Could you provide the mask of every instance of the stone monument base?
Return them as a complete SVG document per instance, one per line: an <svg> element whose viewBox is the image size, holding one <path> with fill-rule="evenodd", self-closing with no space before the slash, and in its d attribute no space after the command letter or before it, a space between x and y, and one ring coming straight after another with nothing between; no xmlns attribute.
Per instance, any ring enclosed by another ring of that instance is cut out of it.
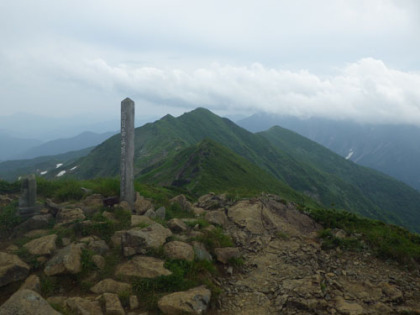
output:
<svg viewBox="0 0 420 315"><path fill-rule="evenodd" d="M40 214L40 211L42 207L39 205L34 205L36 206L28 207L19 207L18 210L19 215L25 220L35 215Z"/></svg>

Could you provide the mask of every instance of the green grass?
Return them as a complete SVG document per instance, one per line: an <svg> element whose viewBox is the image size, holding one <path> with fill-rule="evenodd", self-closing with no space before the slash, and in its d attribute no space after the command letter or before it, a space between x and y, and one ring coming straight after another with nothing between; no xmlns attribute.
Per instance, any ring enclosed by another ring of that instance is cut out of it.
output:
<svg viewBox="0 0 420 315"><path fill-rule="evenodd" d="M379 257L383 259L391 259L403 264L411 265L414 263L420 264L420 235L412 233L405 229L394 225L389 225L380 221L364 218L350 212L327 209L311 209L308 214L327 229L322 231L320 236L325 240L326 247L334 247L338 246L345 249L360 250L363 243ZM339 240L332 236L330 229L337 228L345 230L351 237L343 240Z"/></svg>
<svg viewBox="0 0 420 315"><path fill-rule="evenodd" d="M22 221L21 217L18 214L18 203L17 201L13 201L12 203L5 207L0 208L0 237L4 237L8 236L13 232L15 227Z"/></svg>
<svg viewBox="0 0 420 315"><path fill-rule="evenodd" d="M222 231L224 230L220 227L217 227L209 231L207 230L201 231L205 234L202 236L196 237L195 240L196 240L203 243L208 250L213 254L214 254L214 249L216 248L229 247L235 246L231 238Z"/></svg>
<svg viewBox="0 0 420 315"><path fill-rule="evenodd" d="M11 182L11 183L0 179L0 194L8 194L17 193L20 191L20 187L21 185L19 181Z"/></svg>

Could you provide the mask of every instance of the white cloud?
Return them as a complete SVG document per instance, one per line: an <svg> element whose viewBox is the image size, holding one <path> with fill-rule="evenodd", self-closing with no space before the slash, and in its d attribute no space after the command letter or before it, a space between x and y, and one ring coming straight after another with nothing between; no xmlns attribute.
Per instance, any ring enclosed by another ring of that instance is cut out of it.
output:
<svg viewBox="0 0 420 315"><path fill-rule="evenodd" d="M265 67L260 64L239 67L227 65L214 64L209 67L192 70L173 69L149 67L130 67L126 65L112 66L101 60L94 60L86 63L78 70L72 66L72 75L90 85L94 84L105 89L112 89L121 94L125 93L140 101L144 99L156 104L166 104L174 106L191 107L203 106L214 110L223 109L239 112L253 112L261 110L274 113L301 116L320 116L338 119L351 119L368 122L420 124L420 73L405 72L389 68L382 61L369 58L348 65L331 76L321 77L307 71L299 71L295 72Z"/></svg>
<svg viewBox="0 0 420 315"><path fill-rule="evenodd" d="M45 114L76 115L85 111L115 115L118 102L128 95L148 108L148 115L166 114L156 110L156 106L172 113L203 105L215 110L243 111L249 113L260 110L304 116L323 116L371 121L388 121L419 124L419 103L418 80L420 45L418 38L420 31L420 8L418 0L356 0L348 1L326 0L259 0L206 1L184 0L83 0L64 1L42 0L0 1L0 115L11 114L19 111Z"/></svg>

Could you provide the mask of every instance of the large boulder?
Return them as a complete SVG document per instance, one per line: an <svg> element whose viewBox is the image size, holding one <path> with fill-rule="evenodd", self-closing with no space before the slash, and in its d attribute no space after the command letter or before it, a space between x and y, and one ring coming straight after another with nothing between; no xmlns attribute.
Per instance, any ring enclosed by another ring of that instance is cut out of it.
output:
<svg viewBox="0 0 420 315"><path fill-rule="evenodd" d="M37 293L41 293L41 284L40 279L37 275L33 274L27 278L20 288L20 290L25 289L31 290L37 292Z"/></svg>
<svg viewBox="0 0 420 315"><path fill-rule="evenodd" d="M131 218L131 227L135 227L140 225L144 226L148 226L153 224L155 222L147 216L143 215L132 215Z"/></svg>
<svg viewBox="0 0 420 315"><path fill-rule="evenodd" d="M168 275L173 274L164 267L164 261L153 257L139 256L135 256L130 260L117 266L115 274L116 276L129 277L153 278L164 275Z"/></svg>
<svg viewBox="0 0 420 315"><path fill-rule="evenodd" d="M218 225L223 226L228 222L228 220L224 210L216 210L214 211L210 211L206 212L205 217L205 218L209 223Z"/></svg>
<svg viewBox="0 0 420 315"><path fill-rule="evenodd" d="M64 208L59 210L56 217L57 221L57 223L61 225L71 223L77 221L83 220L86 218L82 209L78 208L70 209Z"/></svg>
<svg viewBox="0 0 420 315"><path fill-rule="evenodd" d="M260 235L264 234L268 231L273 231L271 230L276 229L277 225L273 214L259 201L252 201L245 200L237 203L233 206L229 208L228 212L228 216L230 220L234 222L235 224L253 234Z"/></svg>
<svg viewBox="0 0 420 315"><path fill-rule="evenodd" d="M114 293L104 293L102 296L105 303L105 306L106 314L113 315L125 315L125 311L124 310L119 299L118 295Z"/></svg>
<svg viewBox="0 0 420 315"><path fill-rule="evenodd" d="M191 203L189 202L185 196L186 195L181 194L171 199L170 202L171 204L175 203L179 205L180 206L182 210L188 211L192 211L193 208Z"/></svg>
<svg viewBox="0 0 420 315"><path fill-rule="evenodd" d="M139 215L143 215L147 210L151 209L153 210L154 208L152 202L146 199L137 192L136 195L136 200L134 205L134 209L135 213Z"/></svg>
<svg viewBox="0 0 420 315"><path fill-rule="evenodd" d="M0 287L1 287L13 282L22 280L26 278L29 274L30 266L23 262L17 255L1 252L0 253Z"/></svg>
<svg viewBox="0 0 420 315"><path fill-rule="evenodd" d="M167 226L171 229L171 231L175 233L184 232L188 230L188 228L187 226L181 219L177 218L173 218L167 222Z"/></svg>
<svg viewBox="0 0 420 315"><path fill-rule="evenodd" d="M84 199L83 204L84 206L90 208L101 208L103 205L103 196L100 194L93 194L88 196Z"/></svg>
<svg viewBox="0 0 420 315"><path fill-rule="evenodd" d="M131 284L116 281L112 279L104 279L95 285L91 288L89 289L94 293L98 294L107 293L114 293L118 294L126 292L131 292L132 287Z"/></svg>
<svg viewBox="0 0 420 315"><path fill-rule="evenodd" d="M25 233L32 230L47 229L50 227L50 223L53 218L51 214L39 214L31 217L16 227L15 227L13 235L15 236L24 234Z"/></svg>
<svg viewBox="0 0 420 315"><path fill-rule="evenodd" d="M129 230L122 234L121 243L121 248L122 246L124 256L131 256L137 254L145 254L148 249L152 248L156 249L163 245L168 237L172 235L172 232L168 229L157 223L153 223L153 224L144 228L137 228Z"/></svg>
<svg viewBox="0 0 420 315"><path fill-rule="evenodd" d="M203 260L212 261L213 259L211 255L207 250L204 244L200 242L194 241L193 240L192 244L196 259L201 260Z"/></svg>
<svg viewBox="0 0 420 315"><path fill-rule="evenodd" d="M35 239L23 245L23 247L27 249L31 254L36 255L50 255L56 251L56 244L57 236L56 234L52 234Z"/></svg>
<svg viewBox="0 0 420 315"><path fill-rule="evenodd" d="M240 256L240 252L238 248L236 247L225 247L223 248L215 248L214 250L216 257L218 261L224 264L226 264L233 258L239 258Z"/></svg>
<svg viewBox="0 0 420 315"><path fill-rule="evenodd" d="M201 285L200 287L194 288L187 291L173 293L165 296L161 298L158 302L158 306L161 311L165 314L201 314L206 311L209 305L211 294L210 290Z"/></svg>
<svg viewBox="0 0 420 315"><path fill-rule="evenodd" d="M198 200L197 206L204 209L209 210L223 208L226 203L226 196L224 195L216 195L213 193L212 193L201 196Z"/></svg>
<svg viewBox="0 0 420 315"><path fill-rule="evenodd" d="M80 272L82 267L81 264L81 250L84 245L73 243L58 251L57 254L48 261L44 269L44 273L49 276L61 274L75 274Z"/></svg>
<svg viewBox="0 0 420 315"><path fill-rule="evenodd" d="M165 254L168 258L173 259L181 259L189 261L193 261L194 259L194 251L192 246L184 242L178 241L173 241L166 243L163 248Z"/></svg>
<svg viewBox="0 0 420 315"><path fill-rule="evenodd" d="M10 297L0 308L0 314L3 315L58 315L62 314L52 308L49 303L45 300L37 293L31 290L23 289L24 290L19 290Z"/></svg>
<svg viewBox="0 0 420 315"><path fill-rule="evenodd" d="M90 300L86 298L76 297L71 297L66 300L66 304L69 309L71 310L72 314L91 315L103 315L99 301L96 301Z"/></svg>

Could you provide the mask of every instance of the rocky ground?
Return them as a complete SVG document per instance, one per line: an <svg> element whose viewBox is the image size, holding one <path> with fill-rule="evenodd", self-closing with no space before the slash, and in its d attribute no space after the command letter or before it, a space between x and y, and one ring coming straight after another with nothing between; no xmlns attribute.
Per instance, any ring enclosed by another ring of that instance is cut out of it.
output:
<svg viewBox="0 0 420 315"><path fill-rule="evenodd" d="M201 197L193 206L182 195L172 199L184 212L195 215L168 220L164 208L155 209L153 201L137 196L135 213L128 214L128 226L112 233L111 237L105 237L107 225L103 222L114 222L117 227L123 217L113 207L104 211L102 195L92 195L77 203L56 204L48 199L41 214L21 224L14 232L11 238L2 238L0 246L0 314L156 314L278 314L420 314L420 273L418 268L408 270L394 262L379 260L368 251L360 252L341 251L339 248L327 251L321 249L318 233L322 228L309 217L275 196L263 196L255 199L230 202L225 197L211 194ZM145 302L147 291L143 296L135 279L145 279L144 285L173 273L165 262L169 258L192 262L208 261L217 267L218 272L200 274L200 284L190 289L157 295L155 309ZM212 248L206 238L218 238L221 230L234 244L218 242ZM336 230L335 236L347 238L344 231ZM2 196L3 205L14 198ZM128 208L123 202L120 208ZM97 221L98 217L106 219Z"/></svg>

